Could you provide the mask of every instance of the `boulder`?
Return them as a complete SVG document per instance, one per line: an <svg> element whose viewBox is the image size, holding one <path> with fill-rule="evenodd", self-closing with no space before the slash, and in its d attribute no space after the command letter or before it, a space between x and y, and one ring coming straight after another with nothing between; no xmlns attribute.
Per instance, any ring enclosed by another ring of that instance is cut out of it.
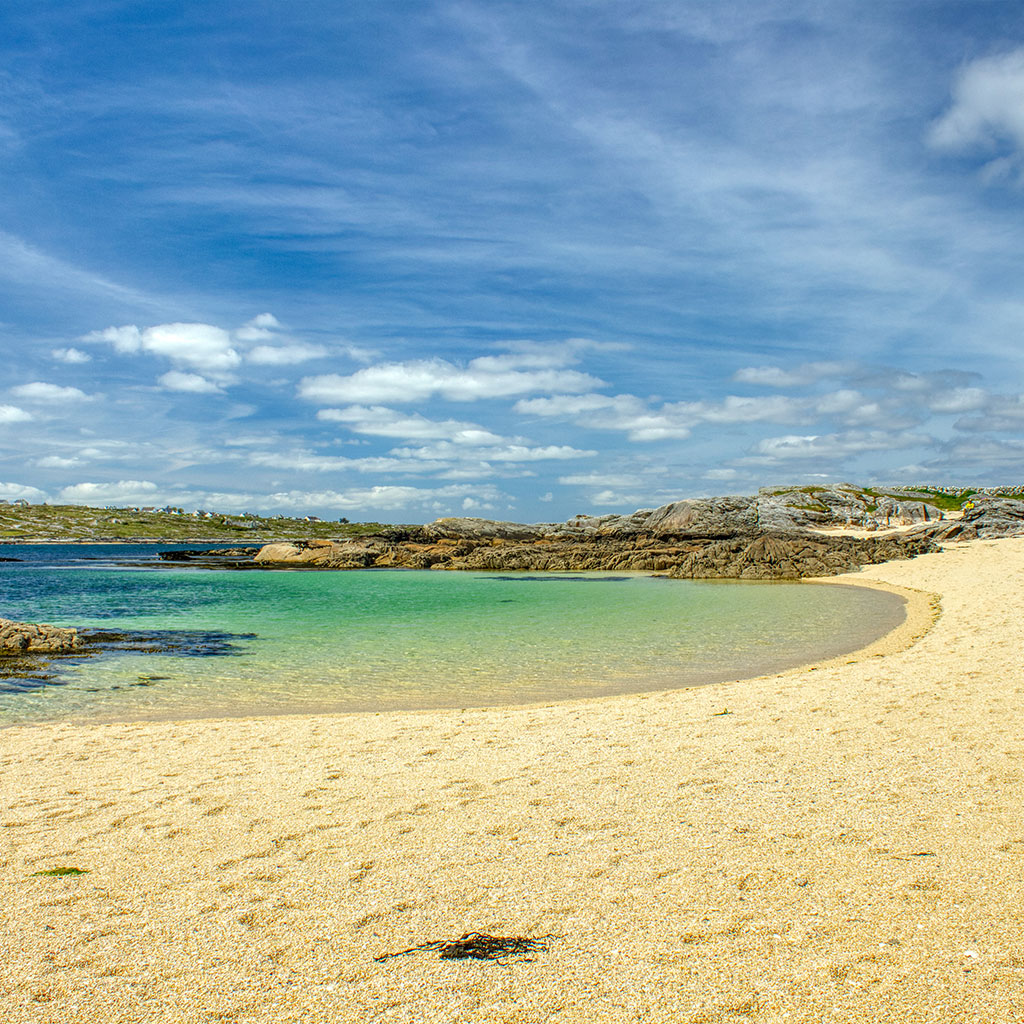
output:
<svg viewBox="0 0 1024 1024"><path fill-rule="evenodd" d="M49 625L20 622L0 618L0 654L9 655L66 653L78 648L78 636L76 630L57 627Z"/></svg>
<svg viewBox="0 0 1024 1024"><path fill-rule="evenodd" d="M331 541L321 540L309 540L296 542L277 542L262 546L253 558L256 563L282 564L292 564L315 563L328 556L334 545Z"/></svg>

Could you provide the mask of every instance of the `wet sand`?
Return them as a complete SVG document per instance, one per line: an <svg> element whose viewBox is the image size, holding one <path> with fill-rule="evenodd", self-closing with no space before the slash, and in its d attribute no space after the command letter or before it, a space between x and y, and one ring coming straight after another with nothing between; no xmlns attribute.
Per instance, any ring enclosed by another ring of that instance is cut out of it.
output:
<svg viewBox="0 0 1024 1024"><path fill-rule="evenodd" d="M19 728L1 731L0 1010L10 1022L248 1021L524 1022L1024 1021L1024 822L1020 810L1024 775L1024 596L1024 539L954 545L942 553L866 569L845 579L911 589L913 614L905 629L863 653L776 675L694 689L517 708ZM473 931L549 938L529 961L440 960L435 950L375 962L374 956ZM72 866L88 873L52 878L34 872Z"/></svg>

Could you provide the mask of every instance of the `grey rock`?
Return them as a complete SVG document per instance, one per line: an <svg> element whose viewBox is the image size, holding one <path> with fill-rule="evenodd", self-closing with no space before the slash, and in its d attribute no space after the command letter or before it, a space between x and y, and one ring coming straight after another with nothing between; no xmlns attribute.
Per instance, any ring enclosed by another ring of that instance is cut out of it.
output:
<svg viewBox="0 0 1024 1024"><path fill-rule="evenodd" d="M961 519L943 523L932 529L931 536L936 541L963 541L975 539L996 539L1004 537L1024 536L1024 501L1011 499L981 496L967 503L970 507L965 508Z"/></svg>

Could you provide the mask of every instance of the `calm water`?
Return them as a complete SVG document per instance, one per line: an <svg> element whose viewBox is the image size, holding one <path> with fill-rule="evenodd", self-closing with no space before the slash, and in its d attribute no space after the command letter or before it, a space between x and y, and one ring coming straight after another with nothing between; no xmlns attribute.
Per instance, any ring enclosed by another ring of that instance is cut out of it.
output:
<svg viewBox="0 0 1024 1024"><path fill-rule="evenodd" d="M310 711L463 706L548 700L685 686L749 676L846 652L867 644L904 620L903 601L892 595L848 586L699 582L610 573L518 574L394 571L330 572L243 572L124 567L124 560L156 562L154 546L0 546L0 557L25 560L0 563L0 616L79 627L216 631L231 634L231 654L210 657L125 653L59 663L57 680L30 686L0 683L0 724L64 718L109 720Z"/></svg>

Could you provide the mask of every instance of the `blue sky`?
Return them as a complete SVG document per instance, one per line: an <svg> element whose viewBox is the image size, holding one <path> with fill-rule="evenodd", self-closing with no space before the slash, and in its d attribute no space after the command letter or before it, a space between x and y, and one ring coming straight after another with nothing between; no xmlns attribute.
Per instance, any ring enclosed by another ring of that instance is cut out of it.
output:
<svg viewBox="0 0 1024 1024"><path fill-rule="evenodd" d="M533 521L654 506L687 495L753 492L760 485L823 482L1024 483L1024 6L1012 0L831 0L440 2L26 0L0 7L0 344L8 368L0 385L0 497L94 504L166 504L414 522L452 513Z"/></svg>

